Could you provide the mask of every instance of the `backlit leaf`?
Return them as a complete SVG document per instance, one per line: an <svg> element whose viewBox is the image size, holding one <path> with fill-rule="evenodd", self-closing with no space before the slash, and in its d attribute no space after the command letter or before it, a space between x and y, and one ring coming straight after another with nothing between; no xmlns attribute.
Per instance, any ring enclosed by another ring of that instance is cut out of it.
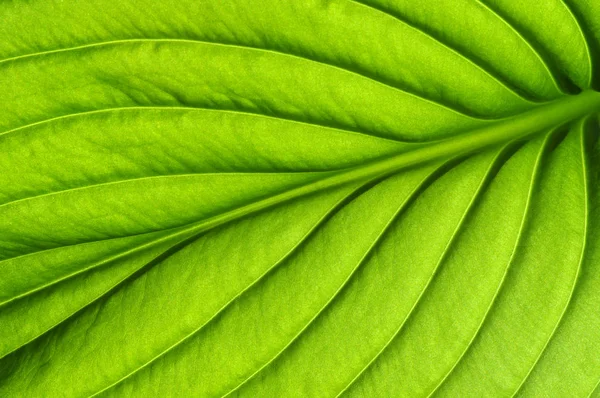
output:
<svg viewBox="0 0 600 398"><path fill-rule="evenodd" d="M5 0L0 5L0 397L338 397L600 397L600 92L600 2L593 0L320 0L146 1Z"/></svg>

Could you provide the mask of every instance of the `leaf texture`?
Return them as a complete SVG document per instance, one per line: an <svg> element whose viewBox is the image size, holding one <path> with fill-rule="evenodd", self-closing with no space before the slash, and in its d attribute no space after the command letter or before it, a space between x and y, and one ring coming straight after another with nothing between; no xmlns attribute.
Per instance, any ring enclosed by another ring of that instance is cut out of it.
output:
<svg viewBox="0 0 600 398"><path fill-rule="evenodd" d="M593 0L437 0L309 0L295 3L270 0L203 1L11 0L0 3L0 320L0 397L339 397L600 397L600 142L600 3Z"/></svg>

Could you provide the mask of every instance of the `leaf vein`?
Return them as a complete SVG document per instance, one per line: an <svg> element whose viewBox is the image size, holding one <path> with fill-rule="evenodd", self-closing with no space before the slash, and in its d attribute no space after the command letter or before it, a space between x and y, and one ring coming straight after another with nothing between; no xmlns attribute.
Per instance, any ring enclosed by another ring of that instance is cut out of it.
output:
<svg viewBox="0 0 600 398"><path fill-rule="evenodd" d="M525 96L513 87L498 73L493 71L489 68L484 67L481 63L476 61L465 53L456 49L447 43L436 37L434 35L423 28L416 25L408 21L396 14L377 6L370 4L364 0L347 0L380 12L398 21L428 38L448 51L456 55L482 72L492 80L516 96L527 102L535 104L542 102Z"/></svg>
<svg viewBox="0 0 600 398"><path fill-rule="evenodd" d="M531 205L532 198L535 185L540 172L541 159L542 159L544 150L547 145L550 134L548 134L542 144L534 162L531 175L529 188L521 220L513 248L504 272L495 291L488 307L476 330L464 350L447 373L440 381L427 397L432 397L453 373L456 368L464 358L466 354L471 348L474 342L479 335L485 323L492 311L494 305L505 283L513 263L520 243L522 239Z"/></svg>
<svg viewBox="0 0 600 398"><path fill-rule="evenodd" d="M299 239L299 241L295 244L278 260L269 267L253 281L235 294L201 325L144 363L116 381L89 396L89 398L96 396L114 387L148 366L188 340L192 338L196 335L208 325L210 324L233 303L240 298L250 290L264 281L276 268L282 264L295 252L305 244L306 240L312 235L328 221L330 215L338 211L346 205L347 200L357 193L366 185L371 181L367 181L336 202L333 206L329 208L311 229Z"/></svg>
<svg viewBox="0 0 600 398"><path fill-rule="evenodd" d="M84 191L88 189L94 189L136 182L152 180L166 180L182 178L189 178L207 176L240 176L263 175L279 175L286 174L293 175L328 174L329 171L305 171L301 172L203 172L195 173L173 174L157 175L123 179L92 184L56 191L41 194L18 199L0 204L0 211L5 207L13 206L27 201L59 195L70 194L74 192Z"/></svg>
<svg viewBox="0 0 600 398"><path fill-rule="evenodd" d="M383 353L397 337L408 321L413 315L415 311L438 272L456 238L457 238L463 225L474 206L478 198L483 191L489 178L490 178L495 165L506 148L505 145L494 157L490 163L473 195L450 237L439 258L431 274L407 315L390 338L375 355L355 376L335 397L338 398L348 391L351 386L380 358Z"/></svg>
<svg viewBox="0 0 600 398"><path fill-rule="evenodd" d="M514 32L526 45L533 53L536 57L541 63L544 68L548 73L550 77L552 82L560 93L567 94L567 93L559 82L557 74L535 46L511 23L503 16L496 10L482 0L475 0L484 8Z"/></svg>
<svg viewBox="0 0 600 398"><path fill-rule="evenodd" d="M573 298L578 284L582 266L584 259L588 241L589 227L589 198L587 160L585 153L584 123L580 122L579 128L580 128L581 157L583 181L584 211L584 221L582 237L582 248L569 294L563 309L555 325L542 349L512 396L514 398L520 392L549 346L570 307Z"/></svg>
<svg viewBox="0 0 600 398"><path fill-rule="evenodd" d="M269 49L245 45L194 39L161 39L139 38L137 39L129 39L111 40L66 48L37 52L13 57L0 60L0 64L41 56L82 50L106 46L127 44L134 43L181 43L200 44L236 48L241 50L263 52L275 54L299 59L321 65L341 71L345 73L363 78L367 80L389 88L427 103L432 104L456 114L473 119L485 119L479 115L472 115L463 110L458 109L448 104L427 97L397 85L393 85L380 79L369 76L364 72L357 72L345 67L306 56L290 53L279 50Z"/></svg>
<svg viewBox="0 0 600 398"><path fill-rule="evenodd" d="M289 118L279 115L268 115L255 112L237 110L202 107L160 106L132 106L128 107L122 107L108 108L67 114L42 120L17 127L0 133L0 138L8 134L45 124L67 119L81 117L85 117L97 114L124 111L171 111L194 112L212 112L260 118L277 121L286 122L320 128L337 133L365 136L376 139L398 143L410 143L418 141L408 139L389 137L375 134L371 132L350 129L337 126L333 126Z"/></svg>
<svg viewBox="0 0 600 398"><path fill-rule="evenodd" d="M566 10L572 20L573 20L582 39L585 50L588 69L587 71L588 77L587 86L590 87L592 83L593 75L592 56L592 52L588 40L581 22L577 17L571 8L566 2L565 0L560 0L559 2Z"/></svg>
<svg viewBox="0 0 600 398"><path fill-rule="evenodd" d="M400 205L369 247L365 253L346 278L330 298L297 334L273 357L238 385L223 395L221 398L225 398L235 392L270 365L286 351L293 343L301 338L306 330L322 315L327 308L334 304L335 300L339 297L341 293L354 277L358 271L368 258L370 254L377 246L405 208L420 191L423 187L427 185L430 181L443 166L452 162L452 160L445 163L431 172L416 185L410 194Z"/></svg>

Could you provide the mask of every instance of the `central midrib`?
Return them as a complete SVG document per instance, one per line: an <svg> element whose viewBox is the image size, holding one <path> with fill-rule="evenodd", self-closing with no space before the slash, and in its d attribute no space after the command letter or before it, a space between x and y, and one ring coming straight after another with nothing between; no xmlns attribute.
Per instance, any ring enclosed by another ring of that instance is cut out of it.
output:
<svg viewBox="0 0 600 398"><path fill-rule="evenodd" d="M499 120L484 127L472 130L448 139L422 145L416 149L404 152L362 165L335 172L321 179L250 204L200 222L204 230L289 200L320 191L349 183L370 180L394 173L406 168L434 161L473 153L489 147L532 136L591 114L600 111L600 92L588 90L578 95L566 97L512 117ZM189 228L201 228L197 223Z"/></svg>
<svg viewBox="0 0 600 398"><path fill-rule="evenodd" d="M108 259L59 278L29 291L24 292L1 303L2 305L41 290L58 282L75 276L134 252L169 241L174 244L194 237L201 233L218 226L297 198L346 184L377 179L409 167L433 161L451 158L476 152L489 147L532 136L593 113L600 112L600 93L589 90L575 96L571 96L537 107L530 111L492 123L484 127L469 131L451 138L423 145L411 151L407 151L359 166L325 174L327 176L309 183L231 210L207 219L201 220L169 230L165 230L165 235L122 253L116 253Z"/></svg>
<svg viewBox="0 0 600 398"><path fill-rule="evenodd" d="M412 151L402 153L361 166L347 169L313 182L217 216L211 219L200 222L185 229L187 236L192 230L199 232L275 205L301 196L348 183L373 180L409 167L432 161L464 155L492 146L535 135L600 110L600 92L586 91L577 96L568 97L548 104L511 118L504 119L480 129L473 130L450 139L428 144ZM115 383L92 395L93 397L135 374L140 367Z"/></svg>

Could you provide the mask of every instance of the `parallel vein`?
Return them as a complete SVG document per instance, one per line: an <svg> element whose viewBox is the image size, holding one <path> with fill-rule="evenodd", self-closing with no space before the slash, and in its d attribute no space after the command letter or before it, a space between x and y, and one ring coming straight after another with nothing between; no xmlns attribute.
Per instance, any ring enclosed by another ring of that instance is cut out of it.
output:
<svg viewBox="0 0 600 398"><path fill-rule="evenodd" d="M567 94L562 85L559 81L557 74L537 48L537 46L534 46L507 18L502 15L496 10L489 5L483 0L475 0L484 8L497 18L508 27L522 40L538 59L546 70L551 78L552 82L559 91L565 94Z"/></svg>
<svg viewBox="0 0 600 398"><path fill-rule="evenodd" d="M417 25L410 23L394 13L384 9L362 1L356 0L348 0L385 14L400 22L414 30L422 34L450 52L456 55L482 72L494 81L516 96L530 103L539 103L541 102L524 96L511 85L506 82L499 74L494 72L477 62L466 54L454 48Z"/></svg>
<svg viewBox="0 0 600 398"><path fill-rule="evenodd" d="M279 115L269 115L239 110L202 107L166 106L132 106L128 107L122 107L108 108L67 114L38 121L5 131L0 133L0 139L6 135L38 126L55 122L66 119L85 117L92 115L116 112L129 111L170 111L193 112L216 112L220 113L268 119L321 128L332 133L339 133L366 136L385 141L405 143L409 143L411 141L399 138L377 135L371 132L356 129L356 130L338 126L330 126L323 124L319 124L313 121L307 121L289 118Z"/></svg>
<svg viewBox="0 0 600 398"><path fill-rule="evenodd" d="M336 398L341 396L352 387L360 378L381 356L390 346L404 328L407 323L412 317L416 309L425 295L439 271L442 264L445 260L453 244L458 237L463 226L468 216L474 208L476 201L484 191L488 181L492 176L494 168L507 148L503 147L494 157L490 163L471 199L467 205L463 213L450 237L429 277L406 316L396 330L375 355L336 396Z"/></svg>
<svg viewBox="0 0 600 398"><path fill-rule="evenodd" d="M252 379L272 363L285 352L285 350L301 337L303 334L328 307L332 306L341 293L354 277L359 269L367 260L370 254L378 245L394 223L407 206L422 189L435 178L436 173L443 167L452 162L449 161L434 170L426 176L414 187L412 191L401 204L369 247L357 264L355 265L346 278L327 301L308 322L280 351L261 367L241 383L221 397L226 397L238 390L245 384Z"/></svg>
<svg viewBox="0 0 600 398"><path fill-rule="evenodd" d="M340 200L322 216L318 223L309 231L283 256L279 260L269 267L251 283L245 287L232 297L221 307L205 322L193 331L174 343L166 349L162 351L129 373L113 383L95 393L89 396L91 398L105 391L114 387L129 378L133 375L146 367L183 343L196 335L214 320L220 314L224 311L234 302L239 299L247 292L254 287L259 285L276 268L281 265L296 251L305 243L307 239L319 229L328 219L330 215L340 210L345 204L349 197L358 192L367 182Z"/></svg>
<svg viewBox="0 0 600 398"><path fill-rule="evenodd" d="M572 282L569 294L561 314L542 349L512 396L513 397L517 396L527 381L550 344L563 320L569 308L577 287L586 250L588 241L589 227L589 190L588 186L589 180L587 166L587 161L585 149L584 122L579 122L580 144L580 151L582 165L584 208L584 214L583 239L579 261L577 263L575 275Z"/></svg>
<svg viewBox="0 0 600 398"><path fill-rule="evenodd" d="M591 86L593 78L593 71L591 49L583 27L580 21L575 14L569 5L563 0L559 0L559 2L566 10L568 14L575 24L581 37L585 50L586 54L587 68L587 76L588 74L587 86Z"/></svg>
<svg viewBox="0 0 600 398"><path fill-rule="evenodd" d="M526 201L514 245L506 267L497 287L487 308L479 324L472 337L463 351L449 370L432 390L427 397L432 397L452 374L472 346L483 327L490 314L497 299L505 283L516 255L519 245L522 240L528 215L529 215L536 180L540 173L541 160L551 134L548 134L541 146L533 166Z"/></svg>
<svg viewBox="0 0 600 398"><path fill-rule="evenodd" d="M212 45L238 49L246 51L255 51L269 53L299 59L332 68L348 74L357 76L397 91L417 99L437 106L464 117L475 119L486 119L478 115L472 115L465 111L448 104L428 98L422 95L370 76L363 72L359 73L345 67L339 66L334 64L300 55L285 52L278 50L268 49L237 44L222 43L203 40L181 39L124 39L120 40L113 40L72 47L33 53L0 60L0 66L5 63L23 60L40 56L76 51L106 46L117 45L124 45L134 43L182 43Z"/></svg>

